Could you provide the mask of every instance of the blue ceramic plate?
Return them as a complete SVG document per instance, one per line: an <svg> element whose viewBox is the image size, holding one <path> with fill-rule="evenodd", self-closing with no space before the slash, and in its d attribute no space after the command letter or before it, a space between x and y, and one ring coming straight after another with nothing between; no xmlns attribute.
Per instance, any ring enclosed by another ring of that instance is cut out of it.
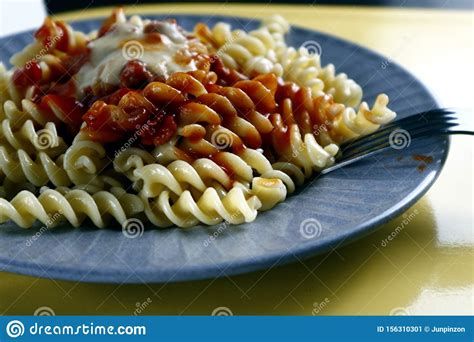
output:
<svg viewBox="0 0 474 342"><path fill-rule="evenodd" d="M260 214L254 222L237 226L200 226L190 229L149 229L140 237L131 240L121 233L120 228L99 230L86 223L83 227L74 229L66 225L40 233L39 228L24 230L9 222L0 226L0 270L37 276L81 281L104 282L163 282L215 277L261 269L322 253L355 240L373 231L383 223L398 215L408 208L428 190L440 172L448 152L449 141L445 138L433 137L411 142L410 146L400 150L393 149L370 159L312 180L304 185L292 196L272 210ZM334 63L339 71L345 72L363 86L365 100L371 103L379 92L387 93L391 100L390 106L401 117L438 106L435 99L415 77L386 58L364 48L332 36L294 26L288 38L290 45L297 47L308 41L317 41L321 46L323 63ZM223 19L236 27L257 28L258 22L241 18L178 15L177 21L190 31L199 20L212 24ZM32 38L32 32L25 32L0 39L0 60L6 63L11 55L25 46ZM72 23L76 29L87 31L100 27L100 20L88 20ZM412 159L413 154L431 155L433 160L422 173L418 168L420 162ZM35 232L39 238L31 240Z"/></svg>

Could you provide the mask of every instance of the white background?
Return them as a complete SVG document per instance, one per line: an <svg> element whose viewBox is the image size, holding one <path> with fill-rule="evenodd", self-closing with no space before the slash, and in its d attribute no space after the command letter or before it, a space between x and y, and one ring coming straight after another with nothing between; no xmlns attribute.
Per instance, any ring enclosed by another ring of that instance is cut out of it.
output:
<svg viewBox="0 0 474 342"><path fill-rule="evenodd" d="M35 29L39 27L43 21L46 15L46 11L42 0L0 0L0 36L4 36L13 33L30 29Z"/></svg>

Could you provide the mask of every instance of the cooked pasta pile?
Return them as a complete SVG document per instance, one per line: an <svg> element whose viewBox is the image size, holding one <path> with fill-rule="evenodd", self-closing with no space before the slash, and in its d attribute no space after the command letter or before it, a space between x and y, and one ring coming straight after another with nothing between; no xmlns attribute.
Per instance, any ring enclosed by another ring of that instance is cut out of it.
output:
<svg viewBox="0 0 474 342"><path fill-rule="evenodd" d="M309 177L334 163L340 143L373 132L397 115L387 107L388 96L380 94L372 107L362 101L362 87L342 73L336 75L334 65L322 67L318 56L303 48L295 49L286 45L284 37L290 27L282 17L269 17L259 29L249 32L234 30L226 23L219 23L212 27L199 23L193 33L185 32L175 21L149 21L136 16L127 19L121 9L116 9L97 32L86 34L74 30L65 23L47 19L35 36L36 40L11 58L12 71L0 64L0 171L1 177L0 222L11 220L23 227L30 227L37 220L49 226L66 221L78 227L87 219L100 228L116 221L122 225L132 218L146 220L159 227L189 227L202 223L210 225L225 221L234 224L253 221L259 211L268 210L281 202Z"/></svg>

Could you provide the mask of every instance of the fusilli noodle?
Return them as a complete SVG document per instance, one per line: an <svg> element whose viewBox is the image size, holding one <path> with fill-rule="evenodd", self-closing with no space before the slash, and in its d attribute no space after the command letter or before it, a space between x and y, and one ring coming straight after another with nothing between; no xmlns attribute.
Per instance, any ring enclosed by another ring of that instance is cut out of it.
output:
<svg viewBox="0 0 474 342"><path fill-rule="evenodd" d="M252 31L234 30L225 22L210 28L204 24L197 24L194 36L178 26L174 20L156 21L134 16L127 20L122 9L116 9L97 31L86 33L76 31L63 22L47 19L34 36L36 40L10 59L15 68L8 70L0 65L0 223L10 220L23 227L31 227L37 220L49 226L65 222L78 227L87 219L100 228L112 223L123 225L129 220L145 220L158 227L191 227L198 224L212 225L224 221L234 224L254 221L259 211L269 210L281 202L309 177L334 164L342 143L374 131L397 115L388 108L388 95L380 94L372 107L361 101L362 88L344 74L336 74L333 64L321 67L319 56L304 47L296 49L285 44L285 35L290 29L288 22L280 16L272 16L263 21L261 27Z"/></svg>
<svg viewBox="0 0 474 342"><path fill-rule="evenodd" d="M322 68L320 61L320 51L310 52L304 45L298 49L287 46L284 40L284 36L289 30L289 23L280 16L272 16L262 22L262 27L248 33L238 30L232 31L230 24L218 22L212 29L203 24L197 24L195 31L198 37L204 42L211 44L217 51L217 55L221 57L227 67L240 70L251 77L256 74L273 73L279 76L283 76L285 80L294 82L301 86L310 88L314 96L320 96L324 94L333 95L335 101L351 107L357 107L362 99L362 88L344 73L336 74L333 63Z"/></svg>
<svg viewBox="0 0 474 342"><path fill-rule="evenodd" d="M52 122L48 122L43 129L36 129L32 120L28 120L16 130L11 124L10 120L6 119L1 122L0 133L0 141L3 141L14 149L19 150L24 150L29 153L33 153L35 151L41 151L46 152L51 156L56 156L65 151L67 147L63 139L59 137L55 126Z"/></svg>
<svg viewBox="0 0 474 342"><path fill-rule="evenodd" d="M4 110L4 106L5 102L9 101L13 101L13 103L19 104L22 98L23 94L15 86L12 81L12 77L13 71L7 71L3 63L0 62L0 118L3 118L5 115Z"/></svg>
<svg viewBox="0 0 474 342"><path fill-rule="evenodd" d="M127 220L127 218L143 211L143 202L135 195L118 192L115 196L112 192L100 191L92 195L82 190L69 190L62 194L58 191L47 189L37 196L28 191L22 191L9 202L0 197L0 222L4 222L10 219L23 228L29 227L37 220L45 224L51 221L50 217L59 213L63 219L67 220L70 224L76 227L80 226L84 219L88 218L99 228L105 227L108 218L113 218L121 224ZM56 219L53 224L59 224L62 219Z"/></svg>

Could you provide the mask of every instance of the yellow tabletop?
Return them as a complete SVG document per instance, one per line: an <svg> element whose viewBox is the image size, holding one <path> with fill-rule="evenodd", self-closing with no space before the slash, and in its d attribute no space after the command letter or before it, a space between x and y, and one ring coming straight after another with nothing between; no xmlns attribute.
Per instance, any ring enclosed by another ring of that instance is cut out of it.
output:
<svg viewBox="0 0 474 342"><path fill-rule="evenodd" d="M217 308L241 315L379 315L408 313L419 315L442 314L473 314L474 272L473 199L473 139L468 137L454 137L446 166L433 188L412 208L404 214L413 218L404 226L402 215L382 227L377 232L350 245L323 255L284 266L244 275L192 282L134 285L77 283L0 273L0 312L5 315L33 314L36 309L46 306L59 315L142 314L146 315L209 314ZM252 5L207 4L203 5L168 5L138 6L128 8L126 13L200 13L210 15L226 14L258 18L277 13L283 15L292 23L337 35L371 48L402 64L423 80L445 106L472 107L472 90L474 50L473 43L473 11L352 7ZM61 15L66 20L81 19L107 15L111 8L80 11ZM393 232L399 233L388 244L382 242Z"/></svg>

